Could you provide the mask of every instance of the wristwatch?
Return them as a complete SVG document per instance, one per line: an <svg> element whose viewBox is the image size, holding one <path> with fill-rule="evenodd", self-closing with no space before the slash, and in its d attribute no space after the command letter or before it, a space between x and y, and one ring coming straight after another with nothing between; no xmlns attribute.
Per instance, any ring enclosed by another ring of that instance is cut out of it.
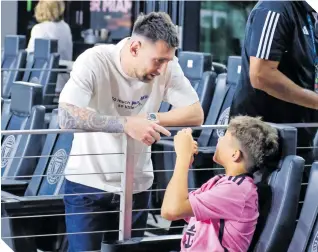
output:
<svg viewBox="0 0 318 252"><path fill-rule="evenodd" d="M158 119L157 115L155 114L157 113L148 113L147 116L147 120L153 121L157 121Z"/></svg>

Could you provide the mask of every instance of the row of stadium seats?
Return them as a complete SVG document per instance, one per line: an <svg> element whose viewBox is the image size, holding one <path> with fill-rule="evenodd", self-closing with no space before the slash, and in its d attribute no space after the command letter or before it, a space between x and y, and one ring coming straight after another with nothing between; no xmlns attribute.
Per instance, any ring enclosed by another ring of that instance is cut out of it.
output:
<svg viewBox="0 0 318 252"><path fill-rule="evenodd" d="M58 44L58 40L42 39L35 39L35 49L33 53L27 53L25 48L26 44L26 37L21 35L11 35L5 37L5 42L3 55L1 64L2 72L2 82L1 97L6 100L11 98L11 90L13 83L18 82L24 83L29 82L42 85L43 104L49 112L53 108L57 107L53 105L55 96L55 90L57 79L58 71L62 72L66 68L59 65L60 56L57 52Z"/></svg>
<svg viewBox="0 0 318 252"><path fill-rule="evenodd" d="M30 181L13 181L5 180L2 186L2 217L7 217L3 219L2 232L3 237L22 236L34 236L27 239L12 239L12 245L17 251L28 246L28 252L38 248L49 250L63 245L63 240L59 235L56 239L37 239L35 234L56 233L65 233L63 216L40 218L31 218L35 215L64 214L64 208L61 194L63 194L63 177L59 176L63 171L71 145L72 134L47 134L43 150L35 171ZM264 181L259 185L261 215L253 243L254 251L286 251L293 234L292 246L307 246L314 241L314 235L317 231L317 215L318 203L315 199L317 188L317 163L313 168L301 216L294 234L294 226L296 215L302 175L304 164L304 160L296 156L296 129L289 127L276 125L280 133L281 143L281 152L280 161L276 170L267 178L255 182ZM130 241L130 247L125 243L116 243L117 250L122 246L133 249L135 243L138 249L133 251L151 251L156 251L158 243L164 243L164 248L177 249L180 241L180 236L164 237L137 239ZM50 127L57 128L57 110L53 111ZM103 251L108 251L115 245L103 244ZM26 215L27 219L20 218L8 219L12 217L22 217ZM13 188L15 183L19 189ZM297 232L302 235L300 240ZM269 189L263 186L270 185Z"/></svg>
<svg viewBox="0 0 318 252"><path fill-rule="evenodd" d="M3 239L16 251L37 251L35 249L63 251L65 240L62 236L37 237L36 235L65 233L63 195L64 170L70 151L73 136L69 133L58 134L52 133L45 135L3 135L1 140L2 148L2 198L2 237L23 236L17 239ZM294 233L296 216L302 175L304 164L303 160L296 156L296 129L290 127L275 125L279 130L282 141L282 152L277 170L267 179L263 178L263 184L269 185L270 192L260 187L260 191L263 196L260 203L265 212L261 214L260 222L251 250L258 251L287 251L291 239ZM197 92L206 115L204 124L227 124L229 109L240 73L241 57L230 56L228 62L227 73L216 74L212 69L213 65L211 55L207 54L187 52L181 52L179 56L180 64L185 74L189 79ZM29 83L12 83L11 88L11 101L3 100L8 106L2 109L1 130L39 129L47 128L52 129L58 129L57 109L52 111L49 126L45 122L45 106L43 102L43 86ZM190 187L194 188L199 187L206 178L213 176L215 165L211 163L211 156L215 148L217 138L223 134L222 130L205 129L195 133L200 147L200 153L192 168L199 170L190 174ZM169 241L174 241L176 245L170 250L177 250L180 245L180 236L137 239L128 243L108 244L103 244L103 251L114 251L128 247L135 251L155 251L157 247L157 242L161 244L169 251ZM307 195L312 195L311 191L307 191L306 198L301 216L306 216L299 219L298 223L301 227L304 246L308 246L314 240L313 236L317 229L317 203L312 197L308 196L312 200L307 200ZM152 156L155 170L173 170L174 160L174 153L156 154ZM155 182L153 188L158 189L165 189L172 172L155 172ZM153 146L153 150L172 150L172 139L165 139ZM153 201L154 207L160 207L163 195L157 192ZM200 167L213 168L208 171L199 171ZM44 217L34 217L51 214L56 216ZM166 110L173 109L169 106ZM164 103L160 109L164 109ZM133 246L134 242L138 249ZM30 158L21 158L26 156Z"/></svg>
<svg viewBox="0 0 318 252"><path fill-rule="evenodd" d="M63 177L56 175L63 173L71 145L72 139L72 134L48 134L47 136L37 135L28 135L18 136L24 141L18 141L13 149L14 144L10 143L10 139L19 138L14 135L3 137L2 142L2 149L6 150L2 160L9 160L6 165L2 167L3 181L2 186L2 190L17 196L35 196L37 197L45 195L49 196L63 194ZM11 101L17 105L10 108L9 113L3 111L2 121L15 122L18 118L34 122L34 118L32 115L32 109L38 111L40 120L37 120L37 124L30 125L30 129L40 129L45 128L43 120L43 109L41 97L41 85L23 83L13 83L11 93ZM216 84L216 73L211 71L211 56L194 53L184 52L184 55L180 54L180 64L198 93L201 101L208 112ZM25 203L28 207L29 215L33 212L40 213L43 206L52 205L57 205L58 210L52 208L43 212L47 215L51 211L63 214L64 212L62 197L58 199L54 197L53 203L48 203L38 198L34 198L33 203ZM57 247L61 245L61 240L55 240L59 245L50 242L40 245L37 243L42 239L16 239L11 246L25 248L26 244L33 240L33 247L50 248L53 246ZM21 220L6 231L19 236L18 230L24 230L25 234L30 227L29 235L40 232L36 230L43 225L27 225ZM2 130L9 130L28 129L24 124L12 123L2 123L3 127ZM186 64L187 60L192 60L192 66L196 67L200 66L202 70L192 72L194 73L201 72L199 76L189 74L185 66L186 65L191 71L190 64ZM51 117L50 129L54 129L58 128L57 119L57 110L54 110ZM25 214L25 210L19 203L15 212L20 210L22 215ZM12 158L24 156L42 157L35 159ZM59 223L59 227L64 225L63 218L58 221L53 221L54 224ZM21 97L29 102L27 107L22 101ZM27 110L22 114L18 114L21 109ZM28 176L32 178L27 180L22 176ZM33 148L35 143L41 148ZM36 204L41 201L42 207ZM23 140L32 138L32 141ZM21 162L21 160L27 160L28 162ZM203 76L207 76L207 78L199 78ZM34 203L34 207L29 206ZM31 248L31 244L27 245ZM200 62L205 62L205 65Z"/></svg>

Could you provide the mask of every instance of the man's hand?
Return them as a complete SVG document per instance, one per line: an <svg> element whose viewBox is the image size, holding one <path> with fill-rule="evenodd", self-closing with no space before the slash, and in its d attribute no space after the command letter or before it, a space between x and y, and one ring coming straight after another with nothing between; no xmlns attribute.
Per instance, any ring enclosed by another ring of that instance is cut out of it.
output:
<svg viewBox="0 0 318 252"><path fill-rule="evenodd" d="M192 133L192 129L188 128L180 131L177 134L174 138L174 145L177 157L181 159L181 160L185 160L189 159L191 165L193 161L194 157L193 155L198 153L198 149L197 142L193 140Z"/></svg>
<svg viewBox="0 0 318 252"><path fill-rule="evenodd" d="M134 139L142 142L149 146L153 144L155 141L159 141L160 139L160 133L164 134L165 135L170 137L171 133L163 127L159 125L155 122L150 121L146 119L141 118L140 116L135 116L137 117L127 117L127 121L125 124L124 128L124 132Z"/></svg>

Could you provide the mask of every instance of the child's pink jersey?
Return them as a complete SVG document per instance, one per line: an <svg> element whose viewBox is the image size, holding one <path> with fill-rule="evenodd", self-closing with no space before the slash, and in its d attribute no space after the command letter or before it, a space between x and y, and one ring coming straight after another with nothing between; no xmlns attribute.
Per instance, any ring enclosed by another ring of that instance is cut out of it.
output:
<svg viewBox="0 0 318 252"><path fill-rule="evenodd" d="M187 218L188 225L187 230L184 234L181 243L181 251L187 251L202 252L207 251L211 252L216 251L231 251L236 252L243 251L247 251L252 239L256 226L259 213L258 210L258 198L257 189L251 177L244 174L234 177L232 176L218 175L211 179L200 188L195 191L189 193L189 200L195 217Z"/></svg>

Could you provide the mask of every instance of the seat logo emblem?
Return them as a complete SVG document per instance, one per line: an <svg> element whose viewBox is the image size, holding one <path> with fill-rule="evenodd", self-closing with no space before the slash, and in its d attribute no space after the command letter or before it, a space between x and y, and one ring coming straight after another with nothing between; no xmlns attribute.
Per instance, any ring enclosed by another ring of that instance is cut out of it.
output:
<svg viewBox="0 0 318 252"><path fill-rule="evenodd" d="M217 123L217 125L224 125L228 124L229 121L230 107L229 107L225 109L222 113ZM220 137L224 136L225 133L225 129L217 129L217 136Z"/></svg>
<svg viewBox="0 0 318 252"><path fill-rule="evenodd" d="M49 164L47 174L47 179L48 183L52 185L57 183L59 180L61 176L60 173L61 175L64 171L65 166L68 158L67 155L66 151L63 149L59 149L53 156Z"/></svg>
<svg viewBox="0 0 318 252"><path fill-rule="evenodd" d="M9 135L4 141L1 148L1 168L5 168L7 165L9 161L9 158L7 157L10 157L14 146L15 144L15 139L14 135Z"/></svg>
<svg viewBox="0 0 318 252"><path fill-rule="evenodd" d="M32 77L30 81L32 83L39 84L39 78L37 77Z"/></svg>
<svg viewBox="0 0 318 252"><path fill-rule="evenodd" d="M318 230L317 232L314 239L312 247L312 252L318 252Z"/></svg>

